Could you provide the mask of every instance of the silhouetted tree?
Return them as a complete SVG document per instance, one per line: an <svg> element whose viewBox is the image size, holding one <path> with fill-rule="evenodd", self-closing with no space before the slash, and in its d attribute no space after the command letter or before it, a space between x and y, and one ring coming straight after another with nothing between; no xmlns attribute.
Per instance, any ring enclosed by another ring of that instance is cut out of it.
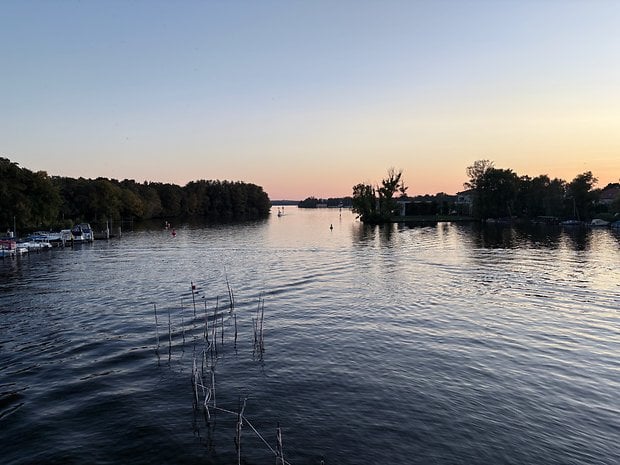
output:
<svg viewBox="0 0 620 465"><path fill-rule="evenodd" d="M598 180L593 175L591 171L586 172L578 175L567 185L567 195L568 209L570 212L572 206L573 215L577 218L583 220L591 219L591 213L594 203L597 199L597 193L592 189Z"/></svg>
<svg viewBox="0 0 620 465"><path fill-rule="evenodd" d="M375 188L369 184L360 183L353 187L352 207L354 212L358 214L362 222L377 223L388 221L395 215L397 206L394 196L400 185L401 191L406 189L405 184L401 184L402 170L398 171L391 167L388 171L388 176L382 180L380 185Z"/></svg>

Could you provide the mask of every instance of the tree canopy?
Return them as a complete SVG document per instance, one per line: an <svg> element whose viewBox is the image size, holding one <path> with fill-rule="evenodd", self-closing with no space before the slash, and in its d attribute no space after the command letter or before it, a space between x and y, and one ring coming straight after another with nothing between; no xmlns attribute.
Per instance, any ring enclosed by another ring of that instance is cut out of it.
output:
<svg viewBox="0 0 620 465"><path fill-rule="evenodd" d="M263 218L269 214L270 206L269 197L260 186L243 182L198 180L191 182L183 187L172 184L152 182L139 183L133 180L120 181L101 177L96 179L60 177L50 177L44 172L32 172L5 158L0 158L0 228L12 228L14 219L19 229L45 229L68 226L79 221L102 222L107 220L169 218L188 216L200 216L209 221L239 221Z"/></svg>
<svg viewBox="0 0 620 465"><path fill-rule="evenodd" d="M400 192L404 195L407 189L402 181L402 170L398 170L390 168L386 177L375 187L371 185L362 183L358 184L353 187L353 198L352 202L353 210L359 216L362 221L370 223L378 223L386 221L393 217L396 212L397 206L396 200L394 196L396 192Z"/></svg>
<svg viewBox="0 0 620 465"><path fill-rule="evenodd" d="M548 175L540 175L534 178L527 176L519 176L510 169L499 169L494 167L494 163L488 160L478 160L465 170L470 180L463 185L472 190L474 197L474 215L481 219L517 216L521 217L554 216L587 220L591 219L599 207L597 203L599 191L594 188L597 180L590 171L578 175L569 183L558 178L550 179Z"/></svg>

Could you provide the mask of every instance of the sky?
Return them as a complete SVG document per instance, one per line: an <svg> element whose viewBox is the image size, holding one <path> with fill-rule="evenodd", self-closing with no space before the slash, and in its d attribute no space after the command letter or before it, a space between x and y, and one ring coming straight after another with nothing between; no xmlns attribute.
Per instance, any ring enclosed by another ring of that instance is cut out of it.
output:
<svg viewBox="0 0 620 465"><path fill-rule="evenodd" d="M620 1L523 0L417 0L137 1L1 0L0 5L0 155L30 170L71 177L129 179L179 184L201 179L245 181L261 185L273 200L349 196L355 183L378 183L390 168L402 169L409 194L462 191L467 167L480 158L494 161L496 167L531 176L543 174L568 180L591 170L602 187L620 177Z"/></svg>

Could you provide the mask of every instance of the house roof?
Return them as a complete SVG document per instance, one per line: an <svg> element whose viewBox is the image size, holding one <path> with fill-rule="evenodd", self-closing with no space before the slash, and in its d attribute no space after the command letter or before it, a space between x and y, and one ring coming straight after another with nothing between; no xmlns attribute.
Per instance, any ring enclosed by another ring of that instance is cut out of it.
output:
<svg viewBox="0 0 620 465"><path fill-rule="evenodd" d="M609 185L602 190L599 198L602 203L609 202L609 203L613 201L620 196L620 184L615 184L613 185Z"/></svg>

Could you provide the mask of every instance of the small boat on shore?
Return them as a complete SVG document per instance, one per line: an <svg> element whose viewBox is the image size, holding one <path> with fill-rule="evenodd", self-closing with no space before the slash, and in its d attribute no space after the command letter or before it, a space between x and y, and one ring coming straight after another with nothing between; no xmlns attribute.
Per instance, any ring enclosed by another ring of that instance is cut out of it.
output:
<svg viewBox="0 0 620 465"><path fill-rule="evenodd" d="M606 227L610 224L609 222L602 219L593 219L590 224L591 227Z"/></svg>

